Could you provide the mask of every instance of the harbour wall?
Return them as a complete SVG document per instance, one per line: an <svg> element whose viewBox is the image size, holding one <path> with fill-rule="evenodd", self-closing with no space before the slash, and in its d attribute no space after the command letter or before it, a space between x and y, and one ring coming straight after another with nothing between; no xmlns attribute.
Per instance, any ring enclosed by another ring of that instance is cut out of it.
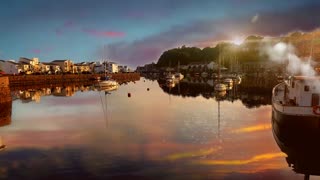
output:
<svg viewBox="0 0 320 180"><path fill-rule="evenodd" d="M21 87L24 86L44 85L51 84L58 84L79 83L86 83L92 82L98 77L104 76L105 75L97 74L65 74L63 75L36 75L8 76L9 80L9 85L12 89L13 88L17 86ZM140 74L138 73L118 73L116 74L108 74L111 78L121 83L122 82L135 81L140 79Z"/></svg>
<svg viewBox="0 0 320 180"><path fill-rule="evenodd" d="M4 103L12 100L10 92L9 79L8 77L0 77L0 103Z"/></svg>

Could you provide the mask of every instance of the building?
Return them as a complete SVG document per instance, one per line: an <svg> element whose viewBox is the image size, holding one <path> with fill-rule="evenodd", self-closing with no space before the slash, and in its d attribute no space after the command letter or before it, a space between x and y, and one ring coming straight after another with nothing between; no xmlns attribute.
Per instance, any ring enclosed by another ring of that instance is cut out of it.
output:
<svg viewBox="0 0 320 180"><path fill-rule="evenodd" d="M76 67L74 67L74 63L70 60L66 59L67 60L55 60L51 62L52 64L59 65L62 72L65 73L74 73L76 71Z"/></svg>
<svg viewBox="0 0 320 180"><path fill-rule="evenodd" d="M1 70L6 74L17 74L19 73L19 69L21 72L21 68L20 70L19 68L19 64L15 62L12 60L7 61L1 60L0 61L0 70Z"/></svg>
<svg viewBox="0 0 320 180"><path fill-rule="evenodd" d="M48 63L44 62L45 63L40 63L42 73L49 74L59 74L61 71L60 66L56 64L52 63Z"/></svg>
<svg viewBox="0 0 320 180"><path fill-rule="evenodd" d="M80 62L82 63L78 63L74 64L75 69L74 73L87 73L91 72L90 66L89 64L85 62Z"/></svg>
<svg viewBox="0 0 320 180"><path fill-rule="evenodd" d="M118 65L116 63L112 62L106 62L106 71L109 73L118 73L119 72Z"/></svg>
<svg viewBox="0 0 320 180"><path fill-rule="evenodd" d="M22 71L28 74L37 73L37 72L41 72L41 67L39 61L39 59L38 58L34 58L30 59L24 57L20 57L19 60L19 64L20 64L23 66L20 68L24 70ZM26 66L27 64L28 66L28 67Z"/></svg>
<svg viewBox="0 0 320 180"><path fill-rule="evenodd" d="M130 70L128 66L118 66L119 73L120 72L125 72L123 73L130 72Z"/></svg>

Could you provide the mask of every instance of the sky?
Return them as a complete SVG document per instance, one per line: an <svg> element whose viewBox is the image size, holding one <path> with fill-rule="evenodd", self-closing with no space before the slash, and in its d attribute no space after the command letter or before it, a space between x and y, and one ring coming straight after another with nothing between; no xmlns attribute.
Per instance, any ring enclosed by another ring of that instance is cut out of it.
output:
<svg viewBox="0 0 320 180"><path fill-rule="evenodd" d="M270 0L266 1L254 0L135 0L14 0L1 0L0 13L0 59L6 60L13 59L18 61L20 57L38 57L41 63L59 59L70 59L75 62L104 60L113 61L123 65L128 65L132 68L153 62L157 62L161 54L166 50L184 45L203 48L209 46L214 47L218 41L239 41L249 35L280 36L296 30L305 31L312 31L320 26L320 2L316 0Z"/></svg>

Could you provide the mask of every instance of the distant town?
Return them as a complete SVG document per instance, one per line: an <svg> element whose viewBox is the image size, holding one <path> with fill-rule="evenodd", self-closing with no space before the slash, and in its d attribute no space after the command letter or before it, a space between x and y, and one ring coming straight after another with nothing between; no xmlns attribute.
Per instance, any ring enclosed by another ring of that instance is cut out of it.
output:
<svg viewBox="0 0 320 180"><path fill-rule="evenodd" d="M50 62L40 62L39 58L32 58L30 59L25 57L21 57L17 63L15 60L0 60L0 74L17 75L27 75L32 74L36 75L43 74L94 74L108 73L129 72L133 72L128 66L124 65L119 65L114 62L102 61L90 62L86 62L74 63L71 59L59 60L54 60Z"/></svg>

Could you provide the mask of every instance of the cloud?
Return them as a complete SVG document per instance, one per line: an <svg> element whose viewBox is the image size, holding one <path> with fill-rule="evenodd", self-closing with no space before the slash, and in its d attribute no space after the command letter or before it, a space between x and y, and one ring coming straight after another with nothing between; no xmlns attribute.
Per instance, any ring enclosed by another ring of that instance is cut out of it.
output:
<svg viewBox="0 0 320 180"><path fill-rule="evenodd" d="M90 35L96 36L99 37L108 37L112 38L123 37L125 36L125 33L124 32L114 31L101 31L93 29L82 29L82 31Z"/></svg>
<svg viewBox="0 0 320 180"><path fill-rule="evenodd" d="M256 14L256 15L252 17L251 22L252 23L256 23L257 22L259 18L259 14Z"/></svg>
<svg viewBox="0 0 320 180"><path fill-rule="evenodd" d="M54 49L51 47L46 47L44 48L36 48L29 50L30 53L37 54L45 54L49 53Z"/></svg>
<svg viewBox="0 0 320 180"><path fill-rule="evenodd" d="M182 45L190 45L213 46L218 41L231 39L235 36L247 36L253 34L272 36L276 36L288 33L294 30L310 31L319 26L316 19L320 19L320 12L318 3L313 5L306 5L290 9L280 12L261 12L253 17L243 16L214 20L199 20L180 25L176 25L165 31L131 42L119 42L108 44L106 50L106 54L112 59L124 64L135 66L156 61L165 50ZM100 33L94 31L90 33L99 35ZM101 58L101 48L98 52ZM256 23L252 23L251 19Z"/></svg>
<svg viewBox="0 0 320 180"><path fill-rule="evenodd" d="M75 22L71 20L68 20L64 22L61 26L57 27L54 31L57 36L60 36L64 34L64 33L72 28L73 28L77 25L76 24Z"/></svg>

